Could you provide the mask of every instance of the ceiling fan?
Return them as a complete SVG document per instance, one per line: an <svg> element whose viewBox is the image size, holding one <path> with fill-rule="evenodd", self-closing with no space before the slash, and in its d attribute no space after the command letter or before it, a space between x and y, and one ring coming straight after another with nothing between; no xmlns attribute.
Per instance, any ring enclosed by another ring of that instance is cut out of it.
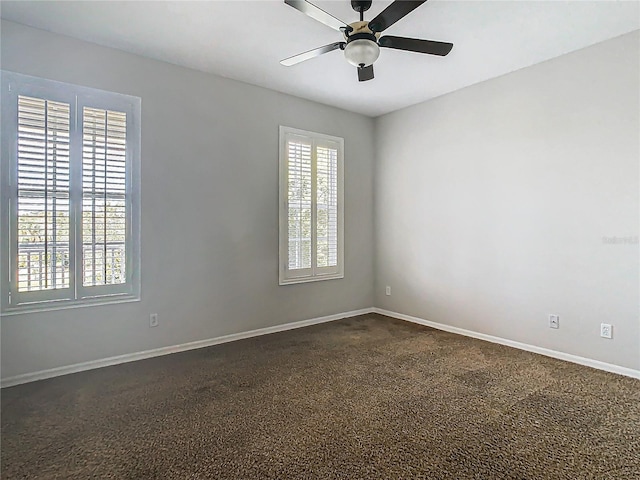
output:
<svg viewBox="0 0 640 480"><path fill-rule="evenodd" d="M301 62L338 49L343 50L347 61L358 68L358 81L366 81L374 78L373 65L379 55L379 48L384 47L441 56L446 56L451 50L454 44L435 41L393 36L379 36L382 32L428 0L396 0L373 19L369 21L364 21L364 14L371 6L372 0L351 0L351 6L360 16L360 21L347 24L309 2L305 0L285 0L286 4L324 24L341 32L346 40L327 45L284 59L280 63L286 66L291 66Z"/></svg>

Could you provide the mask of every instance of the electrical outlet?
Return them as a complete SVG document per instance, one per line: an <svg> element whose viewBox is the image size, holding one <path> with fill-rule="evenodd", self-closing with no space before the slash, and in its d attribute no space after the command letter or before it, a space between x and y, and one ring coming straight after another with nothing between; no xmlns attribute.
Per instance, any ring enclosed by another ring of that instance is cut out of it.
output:
<svg viewBox="0 0 640 480"><path fill-rule="evenodd" d="M612 325L610 324L601 323L601 337L609 339L612 339Z"/></svg>
<svg viewBox="0 0 640 480"><path fill-rule="evenodd" d="M158 314L156 313L152 313L154 314L150 314L149 321L149 327L157 327L159 324L158 318Z"/></svg>
<svg viewBox="0 0 640 480"><path fill-rule="evenodd" d="M550 314L549 317L549 327L551 328L558 329L559 327L559 315Z"/></svg>
<svg viewBox="0 0 640 480"><path fill-rule="evenodd" d="M385 290L385 294L386 296L390 296L391 294L391 288L390 286L386 286Z"/></svg>

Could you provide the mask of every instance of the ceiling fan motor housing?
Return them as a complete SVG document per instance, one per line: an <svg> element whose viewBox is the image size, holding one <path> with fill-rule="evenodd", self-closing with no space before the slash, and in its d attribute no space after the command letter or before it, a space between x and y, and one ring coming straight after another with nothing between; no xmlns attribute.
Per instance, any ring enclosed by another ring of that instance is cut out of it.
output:
<svg viewBox="0 0 640 480"><path fill-rule="evenodd" d="M372 0L351 0L351 5L354 11L361 12L367 11L371 6L372 2Z"/></svg>

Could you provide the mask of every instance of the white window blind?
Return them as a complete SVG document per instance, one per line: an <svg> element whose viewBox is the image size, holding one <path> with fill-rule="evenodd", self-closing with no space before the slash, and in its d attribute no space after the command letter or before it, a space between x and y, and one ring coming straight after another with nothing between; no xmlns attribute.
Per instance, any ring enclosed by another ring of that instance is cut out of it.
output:
<svg viewBox="0 0 640 480"><path fill-rule="evenodd" d="M294 283L343 277L342 252L342 173L343 139L285 127L280 128L280 193L281 197L280 222L280 284Z"/></svg>
<svg viewBox="0 0 640 480"><path fill-rule="evenodd" d="M17 131L17 212L17 253L18 261L17 287L20 292L70 288L69 263L70 234L69 229L70 207L70 108L69 104L19 95L18 100Z"/></svg>
<svg viewBox="0 0 640 480"><path fill-rule="evenodd" d="M126 113L87 107L83 107L83 114L82 217L83 286L122 284L126 282L126 236L127 232L126 195Z"/></svg>
<svg viewBox="0 0 640 480"><path fill-rule="evenodd" d="M0 264L3 278L1 312L8 313L139 298L139 189L140 99L128 96L2 71L2 191Z"/></svg>
<svg viewBox="0 0 640 480"><path fill-rule="evenodd" d="M311 268L312 254L312 200L311 196L312 188L311 182L312 178L312 146L309 142L289 140L286 143L288 164L287 171L288 220L288 270L306 270Z"/></svg>
<svg viewBox="0 0 640 480"><path fill-rule="evenodd" d="M338 149L329 147L317 146L316 151L317 160L316 181L317 188L316 193L316 231L317 267L336 267L338 263L338 158Z"/></svg>

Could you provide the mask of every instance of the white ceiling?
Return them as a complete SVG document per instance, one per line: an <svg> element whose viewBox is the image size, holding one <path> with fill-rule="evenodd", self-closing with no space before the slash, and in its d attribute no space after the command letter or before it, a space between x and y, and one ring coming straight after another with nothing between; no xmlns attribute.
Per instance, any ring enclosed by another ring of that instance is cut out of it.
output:
<svg viewBox="0 0 640 480"><path fill-rule="evenodd" d="M279 0L249 1L224 1L121 2L1 1L1 16L5 19L272 89L371 116L378 116L605 40L640 28L640 1L469 1L431 0L388 29L385 34L453 42L455 47L447 57L437 57L383 48L375 66L375 80L358 83L355 68L348 64L339 50L292 67L280 66L279 60L341 39L338 32L306 16ZM348 0L319 1L315 4L346 22L358 20ZM364 19L371 19L391 2L375 0Z"/></svg>

